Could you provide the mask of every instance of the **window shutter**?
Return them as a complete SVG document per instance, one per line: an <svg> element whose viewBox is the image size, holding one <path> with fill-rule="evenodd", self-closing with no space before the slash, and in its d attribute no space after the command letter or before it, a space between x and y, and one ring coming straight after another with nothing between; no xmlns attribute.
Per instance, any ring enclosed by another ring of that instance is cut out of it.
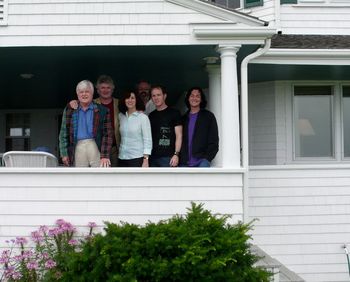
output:
<svg viewBox="0 0 350 282"><path fill-rule="evenodd" d="M263 0L244 0L245 9L246 8L258 6L263 6Z"/></svg>
<svg viewBox="0 0 350 282"><path fill-rule="evenodd" d="M4 25L7 24L7 10L8 0L0 0L0 25Z"/></svg>
<svg viewBox="0 0 350 282"><path fill-rule="evenodd" d="M280 3L283 4L297 4L297 0L280 0Z"/></svg>

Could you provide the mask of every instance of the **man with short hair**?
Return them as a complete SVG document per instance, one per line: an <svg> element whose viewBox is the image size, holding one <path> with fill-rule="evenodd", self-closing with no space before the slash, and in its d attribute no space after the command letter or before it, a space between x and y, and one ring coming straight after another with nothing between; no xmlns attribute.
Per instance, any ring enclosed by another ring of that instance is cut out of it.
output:
<svg viewBox="0 0 350 282"><path fill-rule="evenodd" d="M149 117L151 125L153 146L152 153L150 159L150 165L154 167L176 167L179 163L179 153L181 149L182 137L181 115L179 111L170 107L168 107L165 101L167 96L165 88L159 85L151 87L151 97L156 109L148 115Z"/></svg>
<svg viewBox="0 0 350 282"><path fill-rule="evenodd" d="M153 102L152 101L150 93L151 87L150 83L145 80L140 80L137 85L136 89L141 98L144 103L145 107L145 109L144 113L147 115L148 115L153 111L155 110L155 106Z"/></svg>
<svg viewBox="0 0 350 282"><path fill-rule="evenodd" d="M113 131L109 111L107 108L93 102L93 98L94 88L92 83L86 79L77 84L76 91L78 99L78 106L75 110L68 105L64 110L59 138L60 155L65 166L87 167L108 167L111 165L110 158L110 153L113 140Z"/></svg>

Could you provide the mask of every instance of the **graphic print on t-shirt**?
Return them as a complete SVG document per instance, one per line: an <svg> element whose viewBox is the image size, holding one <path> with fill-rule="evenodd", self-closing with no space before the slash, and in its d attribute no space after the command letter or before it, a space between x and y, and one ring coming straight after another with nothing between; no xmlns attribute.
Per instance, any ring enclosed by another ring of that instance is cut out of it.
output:
<svg viewBox="0 0 350 282"><path fill-rule="evenodd" d="M160 127L160 136L158 145L161 146L166 147L170 146L170 127Z"/></svg>

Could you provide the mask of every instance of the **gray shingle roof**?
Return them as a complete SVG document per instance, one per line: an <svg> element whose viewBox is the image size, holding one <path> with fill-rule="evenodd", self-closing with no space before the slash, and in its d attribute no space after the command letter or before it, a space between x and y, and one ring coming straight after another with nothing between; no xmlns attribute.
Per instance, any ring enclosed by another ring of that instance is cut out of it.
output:
<svg viewBox="0 0 350 282"><path fill-rule="evenodd" d="M350 49L350 36L340 35L292 35L276 34L272 38L271 48L276 48L297 49Z"/></svg>

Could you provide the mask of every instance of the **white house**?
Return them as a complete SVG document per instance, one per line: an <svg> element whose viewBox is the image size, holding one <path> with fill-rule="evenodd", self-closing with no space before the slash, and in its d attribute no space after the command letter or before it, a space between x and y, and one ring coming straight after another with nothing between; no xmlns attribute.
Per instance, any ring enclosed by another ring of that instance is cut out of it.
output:
<svg viewBox="0 0 350 282"><path fill-rule="evenodd" d="M232 215L232 221L257 219L253 233L254 244L306 281L349 281L347 261L343 246L350 243L350 78L350 2L346 0L213 0L0 0L0 84L1 88L0 115L0 152L12 150L30 150L39 146L48 146L57 156L57 139L60 115L65 103L73 98L76 82L86 78L95 80L99 74L106 73L116 79L117 91L131 87L141 78L166 85L169 91L169 103L181 105L182 94L191 86L199 85L207 89L210 109L217 115L220 132L220 151L211 169L138 169L116 168L102 169L60 168L0 168L0 242L21 235L27 235L39 225L52 224L59 217L81 226L90 221L126 221L140 223L167 218L176 213L184 213L191 201L202 202L214 212Z"/></svg>

